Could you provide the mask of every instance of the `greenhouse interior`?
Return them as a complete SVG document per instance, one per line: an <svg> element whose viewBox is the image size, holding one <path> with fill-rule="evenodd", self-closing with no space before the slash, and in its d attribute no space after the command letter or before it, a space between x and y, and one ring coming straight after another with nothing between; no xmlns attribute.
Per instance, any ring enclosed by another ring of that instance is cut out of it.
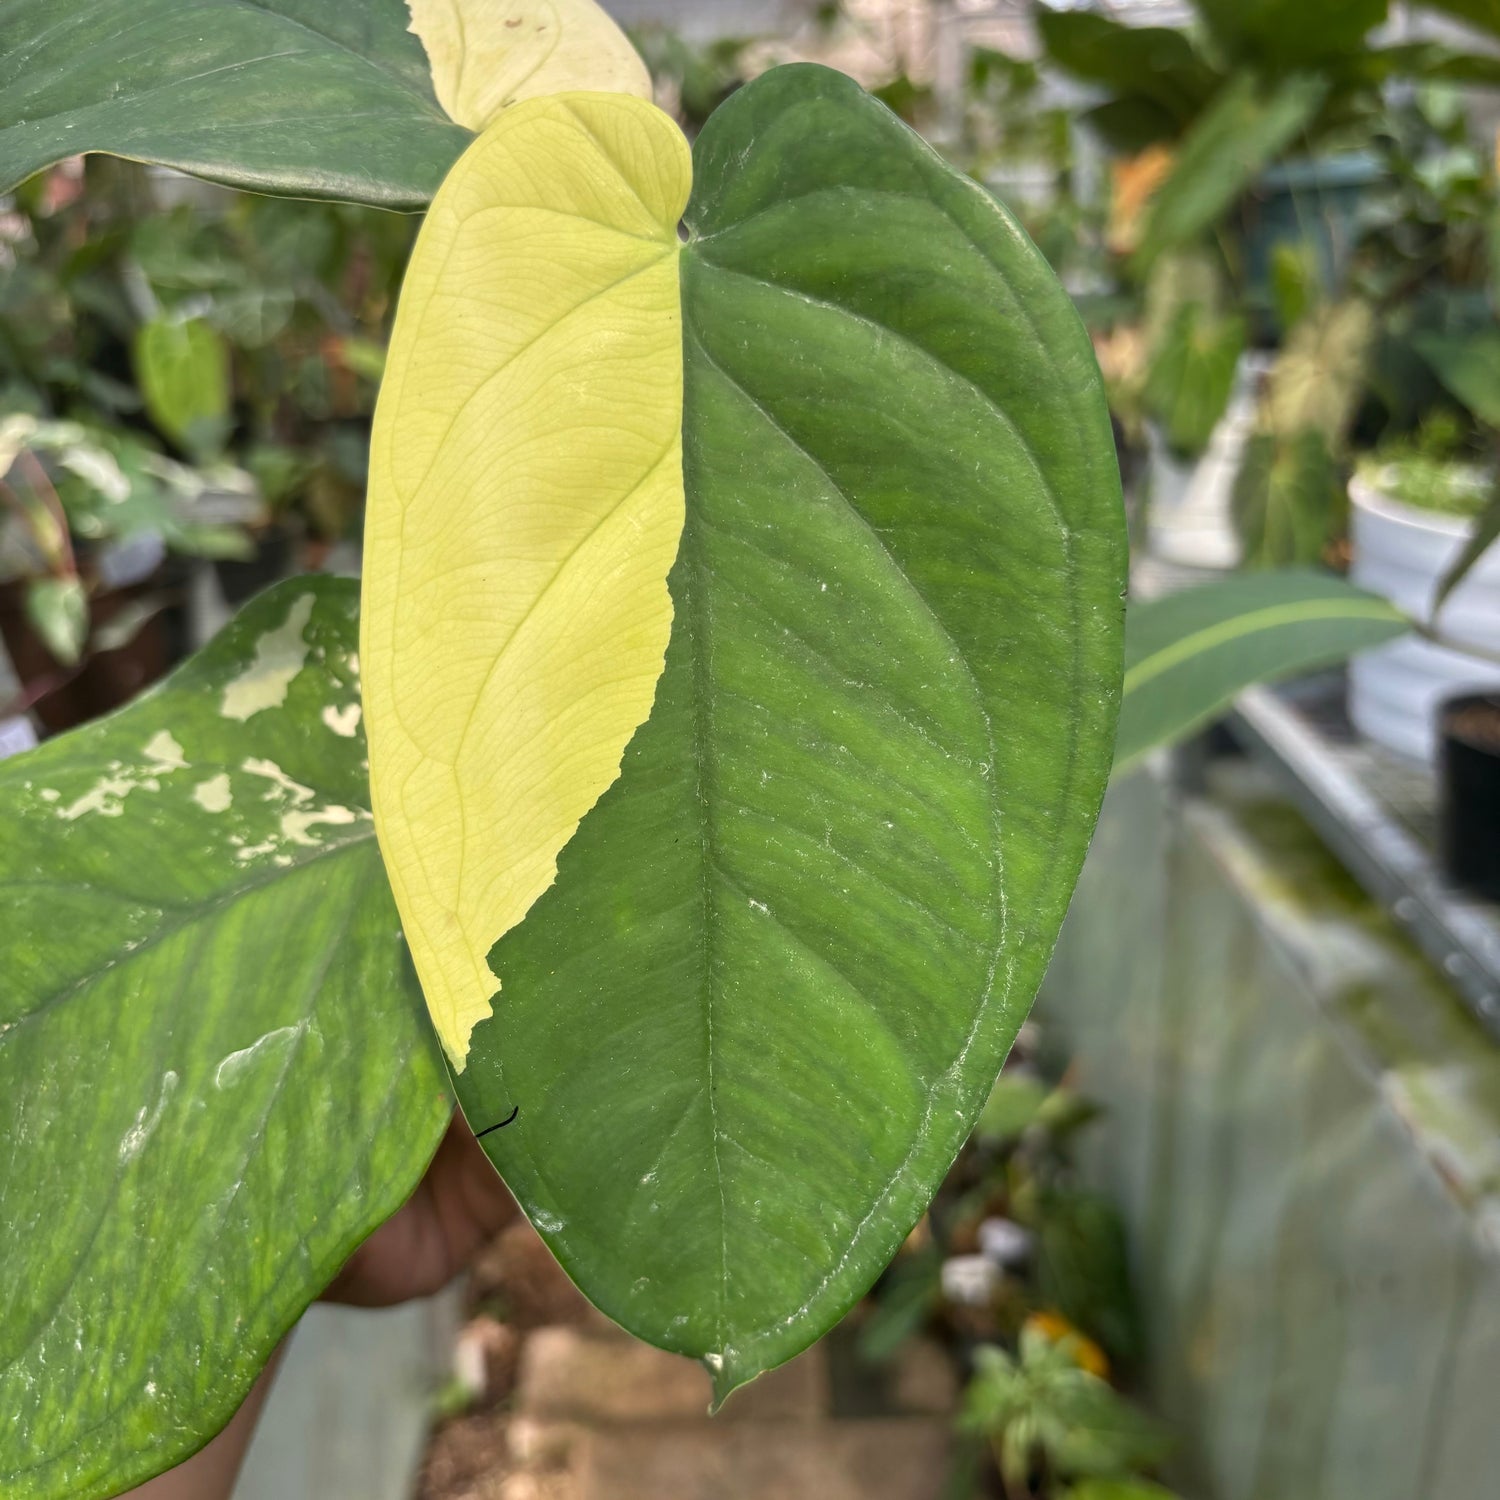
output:
<svg viewBox="0 0 1500 1500"><path fill-rule="evenodd" d="M0 1251L0 1497L21 1500L1482 1500L1500 1488L1500 399L1500 0L0 0Z"/></svg>

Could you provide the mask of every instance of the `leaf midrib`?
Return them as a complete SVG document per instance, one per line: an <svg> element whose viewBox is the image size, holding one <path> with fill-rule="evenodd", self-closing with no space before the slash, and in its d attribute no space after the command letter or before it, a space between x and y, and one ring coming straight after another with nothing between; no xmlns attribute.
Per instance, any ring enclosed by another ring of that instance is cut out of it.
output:
<svg viewBox="0 0 1500 1500"><path fill-rule="evenodd" d="M1246 637L1272 629L1322 620L1366 620L1399 623L1399 619L1385 601L1335 600L1290 603L1268 606L1241 616L1207 625L1149 654L1126 670L1121 694L1126 697L1185 661Z"/></svg>
<svg viewBox="0 0 1500 1500"><path fill-rule="evenodd" d="M836 1279L859 1247L865 1233L925 1145L935 1112L938 1089L961 1069L986 1018L1007 939L1007 920L1000 836L1000 810L993 770L996 760L993 726L972 666L933 607L893 555L877 531L817 457L805 448L748 389L712 357L698 334L689 305L684 298L683 323L685 338L690 335L706 363L766 420L781 437L810 464L843 503L852 520L867 530L899 579L949 645L970 683L985 732L990 772L984 777L994 838L993 907L1000 925L990 952L984 997L955 1057L928 1093L922 1121L908 1150L855 1228L842 1257L818 1282L794 1317L801 1317ZM716 1182L720 1193L721 1246L726 1215L718 1156L718 1128L711 1109ZM701 687L700 668L706 665L703 651L694 652L695 700L707 697ZM703 881L706 917L708 910L708 868L719 868L709 855L705 836ZM708 982L705 1004L712 1058L712 985ZM775 1325L754 1332L751 1343L765 1339ZM727 1289L727 1268L721 1272L721 1297ZM722 1311L718 1343L725 1354L732 1352L723 1346ZM695 701L695 731L702 724ZM685 541L693 529L691 520L684 533Z"/></svg>

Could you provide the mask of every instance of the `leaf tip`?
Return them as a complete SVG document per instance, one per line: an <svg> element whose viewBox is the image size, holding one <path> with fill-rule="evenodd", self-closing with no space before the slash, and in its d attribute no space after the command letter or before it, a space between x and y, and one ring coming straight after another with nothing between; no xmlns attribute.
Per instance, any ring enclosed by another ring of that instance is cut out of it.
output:
<svg viewBox="0 0 1500 1500"><path fill-rule="evenodd" d="M708 1411L711 1416L718 1415L727 1399L739 1389L762 1375L769 1367L731 1348L727 1348L721 1352L708 1352L701 1356L701 1362L709 1374L712 1384L712 1395Z"/></svg>

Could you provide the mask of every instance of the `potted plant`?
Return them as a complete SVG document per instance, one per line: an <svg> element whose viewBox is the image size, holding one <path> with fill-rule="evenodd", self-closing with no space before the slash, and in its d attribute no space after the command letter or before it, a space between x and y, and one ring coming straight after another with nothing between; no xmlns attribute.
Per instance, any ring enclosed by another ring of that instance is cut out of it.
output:
<svg viewBox="0 0 1500 1500"><path fill-rule="evenodd" d="M1444 702L1439 717L1441 800L1440 847L1446 874L1461 889L1500 902L1500 695L1491 692L1458 696Z"/></svg>
<svg viewBox="0 0 1500 1500"><path fill-rule="evenodd" d="M1495 60L1426 41L1370 49L1366 35L1387 19L1384 1L1338 9L1291 27L1279 5L1202 2L1194 29L1128 26L1089 10L1042 11L1039 27L1050 63L1109 92L1085 118L1117 154L1112 242L1129 276L1144 283L1148 313L1162 283L1179 310L1176 325L1156 323L1145 346L1144 390L1157 390L1148 435L1160 514L1151 527L1152 544L1173 561L1283 566L1336 558L1343 541L1343 479L1351 450L1369 443L1364 408L1393 399L1385 377L1413 304L1437 284L1465 287L1493 185L1463 166L1475 161L1456 85L1496 82ZM1171 396L1188 370L1194 441L1173 433ZM1277 350L1245 363L1238 384L1224 374L1236 344L1248 342ZM1236 389L1240 396L1210 458L1196 465ZM1392 77L1413 81L1405 104L1393 108L1384 91ZM1330 395L1305 419L1300 397L1326 388ZM1196 338L1196 370L1183 359L1183 333ZM1392 411L1398 432L1412 425L1411 414Z"/></svg>
<svg viewBox="0 0 1500 1500"><path fill-rule="evenodd" d="M1495 475L1473 459L1433 457L1430 448L1414 444L1389 448L1361 465L1350 485L1352 580L1385 596L1414 620L1429 622L1445 643L1421 635L1404 638L1354 658L1349 673L1349 713L1356 727L1369 739L1429 765L1437 759L1439 704L1457 694L1500 684L1500 551L1480 556L1452 588L1445 588L1495 490Z"/></svg>

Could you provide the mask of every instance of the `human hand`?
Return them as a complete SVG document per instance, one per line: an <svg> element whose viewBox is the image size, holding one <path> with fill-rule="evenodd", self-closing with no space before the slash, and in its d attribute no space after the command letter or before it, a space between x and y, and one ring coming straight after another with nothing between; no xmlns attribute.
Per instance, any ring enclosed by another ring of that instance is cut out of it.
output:
<svg viewBox="0 0 1500 1500"><path fill-rule="evenodd" d="M323 1300L365 1307L383 1307L438 1292L460 1273L484 1244L518 1216L518 1207L485 1155L460 1112L456 1113L421 1183L406 1204L363 1243L324 1292Z"/></svg>

